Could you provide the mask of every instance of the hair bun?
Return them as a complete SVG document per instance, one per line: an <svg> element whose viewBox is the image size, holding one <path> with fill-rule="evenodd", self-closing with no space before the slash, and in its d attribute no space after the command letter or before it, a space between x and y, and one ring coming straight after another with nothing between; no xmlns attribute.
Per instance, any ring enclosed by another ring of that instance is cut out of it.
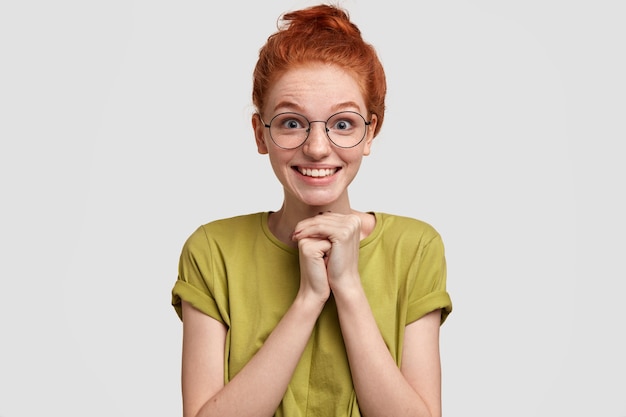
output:
<svg viewBox="0 0 626 417"><path fill-rule="evenodd" d="M303 33L313 33L323 31L340 32L352 36L360 36L360 31L357 26L351 22L347 11L336 6L324 5L319 5L292 12L287 12L280 18L279 25L279 30L288 30Z"/></svg>

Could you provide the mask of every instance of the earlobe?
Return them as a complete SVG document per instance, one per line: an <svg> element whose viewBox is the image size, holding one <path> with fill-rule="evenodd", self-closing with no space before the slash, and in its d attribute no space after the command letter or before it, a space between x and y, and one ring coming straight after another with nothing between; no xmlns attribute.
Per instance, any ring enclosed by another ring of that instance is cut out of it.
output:
<svg viewBox="0 0 626 417"><path fill-rule="evenodd" d="M267 145L265 141L265 127L259 115L260 114L255 113L252 117L252 125L258 152L260 154L268 154Z"/></svg>

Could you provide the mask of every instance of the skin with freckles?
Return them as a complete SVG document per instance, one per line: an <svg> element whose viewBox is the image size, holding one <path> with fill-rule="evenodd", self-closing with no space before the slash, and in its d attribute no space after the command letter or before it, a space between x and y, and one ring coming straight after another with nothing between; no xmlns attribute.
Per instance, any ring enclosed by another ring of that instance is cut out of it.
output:
<svg viewBox="0 0 626 417"><path fill-rule="evenodd" d="M355 177L360 167L363 156L370 154L376 123L376 115L369 115L358 84L351 74L337 66L313 63L289 70L276 81L267 98L266 105L262 115L255 115L252 120L258 152L262 154L268 154L273 170L284 189L284 200L282 208L270 217L270 229L285 243L292 244L290 237L297 222L318 212L329 211L346 214L353 213L360 217L367 227L372 227L372 215L355 212L351 209L348 194L348 187ZM327 137L322 123L313 123L308 138L302 146L292 150L287 150L277 147L271 140L268 130L260 119L269 120L276 114L289 111L301 113L311 120L325 120L331 115L340 111L356 111L372 122L367 129L366 137L354 148L340 148L333 145ZM332 175L321 177L306 176L300 172L305 169L331 169Z"/></svg>

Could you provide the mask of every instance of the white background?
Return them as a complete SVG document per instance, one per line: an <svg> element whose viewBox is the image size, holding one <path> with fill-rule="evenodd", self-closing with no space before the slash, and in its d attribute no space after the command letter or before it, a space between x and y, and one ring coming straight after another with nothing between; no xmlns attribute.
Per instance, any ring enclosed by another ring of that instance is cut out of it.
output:
<svg viewBox="0 0 626 417"><path fill-rule="evenodd" d="M187 1L26 1L4 1L0 6L0 208L0 416L173 416L180 415L179 373L181 325L170 304L170 290L176 278L179 252L186 237L200 224L220 217L279 208L282 193L265 156L257 155L250 126L252 69L259 49L284 11L314 4L303 0L229 2ZM445 417L477 416L626 417L626 368L624 235L626 231L624 142L626 138L625 17L622 1L474 1L418 2L345 0L343 4L380 55L387 72L389 89L385 125L351 190L354 208L407 215L428 221L440 231L446 244L454 311L442 328Z"/></svg>

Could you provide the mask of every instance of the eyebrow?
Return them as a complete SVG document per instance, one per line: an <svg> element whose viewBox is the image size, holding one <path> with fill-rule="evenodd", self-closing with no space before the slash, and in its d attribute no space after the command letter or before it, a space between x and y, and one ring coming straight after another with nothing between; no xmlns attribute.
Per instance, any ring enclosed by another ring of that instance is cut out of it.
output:
<svg viewBox="0 0 626 417"><path fill-rule="evenodd" d="M274 111L281 108L291 109L304 114L304 108L298 104L290 101L281 101L274 107ZM331 107L331 112L338 112L342 109L349 108L354 108L360 111L360 108L355 101L347 101L336 104Z"/></svg>

